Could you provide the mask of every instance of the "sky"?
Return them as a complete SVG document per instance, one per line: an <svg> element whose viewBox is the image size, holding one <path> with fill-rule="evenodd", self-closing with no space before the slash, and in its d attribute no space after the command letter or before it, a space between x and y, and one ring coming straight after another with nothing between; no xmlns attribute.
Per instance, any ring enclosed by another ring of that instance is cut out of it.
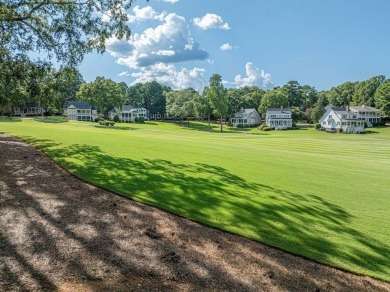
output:
<svg viewBox="0 0 390 292"><path fill-rule="evenodd" d="M95 53L87 55L80 66L80 71L86 81L91 82L98 76L112 79L117 82L125 82L129 85L155 80L176 89L193 88L200 91L207 85L212 74L221 74L225 87L258 86L265 89L283 85L292 80L296 80L302 85L314 86L317 90L327 90L346 81L362 81L378 75L384 75L390 79L390 0L245 0L241 1L221 0L136 0L127 12L132 35L128 41L111 38L106 42L106 51L103 55Z"/></svg>

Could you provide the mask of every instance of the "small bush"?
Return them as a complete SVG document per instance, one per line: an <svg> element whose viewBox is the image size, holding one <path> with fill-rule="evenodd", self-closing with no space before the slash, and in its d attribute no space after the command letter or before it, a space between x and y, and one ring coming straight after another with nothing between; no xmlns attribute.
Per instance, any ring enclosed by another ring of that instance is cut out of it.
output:
<svg viewBox="0 0 390 292"><path fill-rule="evenodd" d="M143 124L145 122L145 118L143 117L139 117L138 120L139 123Z"/></svg>
<svg viewBox="0 0 390 292"><path fill-rule="evenodd" d="M318 130L321 129L321 124L320 123L316 123L314 126L314 128Z"/></svg>
<svg viewBox="0 0 390 292"><path fill-rule="evenodd" d="M120 121L118 114L117 114L113 117L113 121L117 123Z"/></svg>
<svg viewBox="0 0 390 292"><path fill-rule="evenodd" d="M267 127L263 127L262 130L263 131L270 131L274 129L271 127L265 126Z"/></svg>
<svg viewBox="0 0 390 292"><path fill-rule="evenodd" d="M262 123L258 128L259 130L263 130L266 126L267 127L266 123Z"/></svg>
<svg viewBox="0 0 390 292"><path fill-rule="evenodd" d="M341 128L338 128L338 132L341 133L343 133L343 128L339 127Z"/></svg>
<svg viewBox="0 0 390 292"><path fill-rule="evenodd" d="M134 122L137 123L139 122L139 118L137 117L136 116Z"/></svg>

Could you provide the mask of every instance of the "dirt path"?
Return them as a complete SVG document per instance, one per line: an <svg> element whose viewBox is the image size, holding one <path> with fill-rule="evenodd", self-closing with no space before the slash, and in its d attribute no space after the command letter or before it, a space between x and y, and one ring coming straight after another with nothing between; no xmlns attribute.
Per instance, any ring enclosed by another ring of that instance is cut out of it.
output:
<svg viewBox="0 0 390 292"><path fill-rule="evenodd" d="M266 246L203 226L154 208L140 204L94 187L75 178L53 163L44 155L34 148L16 139L0 134L0 291L21 290L98 291L265 291L390 291L390 284L365 277L351 274L306 260Z"/></svg>

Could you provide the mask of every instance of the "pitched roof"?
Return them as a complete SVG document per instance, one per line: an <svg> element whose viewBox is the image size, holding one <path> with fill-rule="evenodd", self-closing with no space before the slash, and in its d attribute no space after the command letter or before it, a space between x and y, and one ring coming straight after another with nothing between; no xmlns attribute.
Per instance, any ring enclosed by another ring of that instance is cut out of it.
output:
<svg viewBox="0 0 390 292"><path fill-rule="evenodd" d="M68 108L73 105L75 108L80 109L90 109L92 108L89 102L79 101L68 101L65 106L65 108Z"/></svg>
<svg viewBox="0 0 390 292"><path fill-rule="evenodd" d="M336 115L342 120L358 120L358 118L357 113L349 111L348 112L346 107L337 107L331 106L331 108ZM350 115L355 115L355 118L352 117L344 118L341 116L346 115L352 116Z"/></svg>
<svg viewBox="0 0 390 292"><path fill-rule="evenodd" d="M254 112L258 113L257 112L255 108L250 108L246 109L242 109L238 112L235 113L234 118L241 118L246 117L253 113Z"/></svg>
<svg viewBox="0 0 390 292"><path fill-rule="evenodd" d="M122 113L124 111L130 111L136 108L132 105L128 104L129 105L122 105L122 110L121 108Z"/></svg>
<svg viewBox="0 0 390 292"><path fill-rule="evenodd" d="M267 110L267 114L276 114L280 113L287 114L291 114L291 110L288 108L268 108Z"/></svg>
<svg viewBox="0 0 390 292"><path fill-rule="evenodd" d="M357 112L380 112L380 110L376 109L376 108L364 105L360 106L350 106L350 109Z"/></svg>

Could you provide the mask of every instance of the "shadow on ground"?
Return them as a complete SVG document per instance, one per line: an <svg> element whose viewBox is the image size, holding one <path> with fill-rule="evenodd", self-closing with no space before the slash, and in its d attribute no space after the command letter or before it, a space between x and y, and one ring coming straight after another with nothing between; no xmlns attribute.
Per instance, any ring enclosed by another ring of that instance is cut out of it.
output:
<svg viewBox="0 0 390 292"><path fill-rule="evenodd" d="M14 151L19 151L19 158L0 157L3 166L0 171L0 261L0 288L42 289L55 290L64 277L100 283L108 277L125 279L134 276L167 281L167 288L182 290L178 285L185 282L204 289L239 290L266 290L272 287L282 290L315 290L325 280L328 290L341 289L346 286L354 290L362 290L362 282L348 282L339 275L340 271L331 272L329 267L305 265L303 259L287 260L282 252L247 241L245 246L237 237L197 225L181 218L180 223L169 221L172 216L150 207L134 203L81 183L73 177L63 179L64 173L57 174L50 162L38 155L36 168L22 165L25 154L22 146L15 144ZM65 148L51 141L26 138L70 171L107 189L114 189L118 192L178 214L237 233L242 229L253 238L325 262L334 257L388 278L389 248L348 226L352 216L341 208L315 195L304 196L249 182L220 167L207 164L176 164L162 159L138 161L126 158L112 158L95 146L75 145ZM357 245L342 249L326 238L326 234L342 234L357 241ZM292 277L291 271L302 275L316 269L318 278L305 277L299 281ZM265 193L272 193L276 200L261 200ZM244 197L237 196L237 192L248 194ZM235 192L230 191L233 184Z"/></svg>

